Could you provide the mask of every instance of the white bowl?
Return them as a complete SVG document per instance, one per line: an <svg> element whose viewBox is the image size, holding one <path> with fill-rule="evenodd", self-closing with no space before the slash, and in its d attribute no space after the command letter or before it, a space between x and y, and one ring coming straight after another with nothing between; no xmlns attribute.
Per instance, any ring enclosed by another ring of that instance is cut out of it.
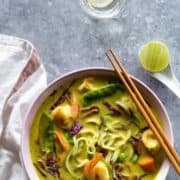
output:
<svg viewBox="0 0 180 180"><path fill-rule="evenodd" d="M28 111L24 120L24 122L22 131L21 156L22 162L27 173L30 179L34 180L39 179L35 171L31 160L29 144L29 140L30 130L32 123L34 117L38 109L47 97L55 90L60 86L69 81L73 79L74 79L86 76L108 76L117 77L116 73L111 69L107 68L102 68L97 67L93 68L89 68L77 70L66 74L54 81L49 85L47 87L43 92L41 92L37 99L33 102ZM171 144L173 144L173 133L169 117L166 110L164 106L154 92L142 82L136 78L132 76L133 81L134 81L138 88L145 97L151 101L152 105L156 108L159 115L161 119L163 124L164 130ZM158 180L165 180L166 177L169 169L170 165L167 159L165 158L156 178Z"/></svg>

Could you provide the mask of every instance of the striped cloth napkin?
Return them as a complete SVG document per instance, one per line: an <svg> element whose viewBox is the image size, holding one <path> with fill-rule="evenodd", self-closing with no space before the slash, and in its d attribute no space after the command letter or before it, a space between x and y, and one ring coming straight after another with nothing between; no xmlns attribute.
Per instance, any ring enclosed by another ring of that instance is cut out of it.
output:
<svg viewBox="0 0 180 180"><path fill-rule="evenodd" d="M29 106L39 93L41 91L47 86L47 81L46 72L38 55L37 52L31 43L25 40L14 37L4 35L0 35L0 179L5 180L19 180L28 179L26 174L21 164L20 157L21 132L22 128L23 118Z"/></svg>

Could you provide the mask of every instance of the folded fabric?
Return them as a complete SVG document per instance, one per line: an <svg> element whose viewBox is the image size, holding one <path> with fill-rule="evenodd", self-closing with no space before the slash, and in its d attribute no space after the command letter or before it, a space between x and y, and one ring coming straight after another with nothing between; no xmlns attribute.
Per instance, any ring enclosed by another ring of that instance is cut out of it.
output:
<svg viewBox="0 0 180 180"><path fill-rule="evenodd" d="M21 164L20 157L20 151L21 137L22 125L24 117L29 107L32 102L37 96L47 85L47 79L45 70L39 57L35 49L31 43L25 40L14 37L4 35L0 35L0 100L0 179L5 180L28 179L28 178Z"/></svg>

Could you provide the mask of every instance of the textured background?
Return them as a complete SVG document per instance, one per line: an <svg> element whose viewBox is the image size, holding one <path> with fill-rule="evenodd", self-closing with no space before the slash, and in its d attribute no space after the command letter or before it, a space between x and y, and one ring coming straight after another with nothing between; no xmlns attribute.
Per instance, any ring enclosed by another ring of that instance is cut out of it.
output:
<svg viewBox="0 0 180 180"><path fill-rule="evenodd" d="M137 54L140 47L146 41L153 39L161 40L167 44L171 53L171 64L179 80L180 78L180 0L175 0L171 1L167 0L128 0L123 12L117 17L109 20L100 20L91 18L83 12L79 4L78 0L22 0L0 0L0 33L18 36L27 39L33 43L37 49L44 63L48 73L48 80L49 82L66 72L79 68L90 66L110 66L106 59L104 53L106 49L113 48L118 53L129 73L134 75L146 83L149 87L155 91L166 107L172 122L175 138L175 144L176 148L180 153L180 121L180 100L164 86L156 80L152 78L145 72L141 68L138 62ZM166 179L173 180L179 179L172 167Z"/></svg>

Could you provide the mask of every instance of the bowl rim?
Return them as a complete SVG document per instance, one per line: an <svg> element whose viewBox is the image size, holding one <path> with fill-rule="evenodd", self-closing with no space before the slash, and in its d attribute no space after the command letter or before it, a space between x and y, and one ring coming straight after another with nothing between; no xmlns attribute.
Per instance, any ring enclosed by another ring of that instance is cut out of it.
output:
<svg viewBox="0 0 180 180"><path fill-rule="evenodd" d="M35 105L38 101L42 99L43 95L51 88L53 88L57 84L61 84L62 80L67 81L68 78L73 79L73 75L85 73L93 71L102 71L102 73L111 75L116 74L114 70L112 68L102 67L90 67L86 68L82 68L71 71L64 74L58 77L46 86L46 88L42 90L32 102L29 107L25 116L21 133L21 140L20 155L21 163L27 174L30 179L38 179L38 178L33 167L33 164L30 157L29 142L25 141L26 139L27 141L27 136L29 139L29 134L26 132L31 128L27 129L27 127L28 123L32 123L33 119L34 118L28 118ZM174 147L174 139L172 125L169 116L165 107L153 90L152 90L143 82L134 76L130 75L133 80L139 85L143 88L145 88L147 91L154 99L159 105L160 110L161 109L165 116L167 121L167 125L169 129L169 136L170 142ZM165 158L156 177L156 180L165 180L169 170L170 166L169 162L167 158ZM83 77L80 74L79 77ZM32 115L34 116L36 112ZM44 98L43 101L45 100ZM36 108L37 109L40 107Z"/></svg>

